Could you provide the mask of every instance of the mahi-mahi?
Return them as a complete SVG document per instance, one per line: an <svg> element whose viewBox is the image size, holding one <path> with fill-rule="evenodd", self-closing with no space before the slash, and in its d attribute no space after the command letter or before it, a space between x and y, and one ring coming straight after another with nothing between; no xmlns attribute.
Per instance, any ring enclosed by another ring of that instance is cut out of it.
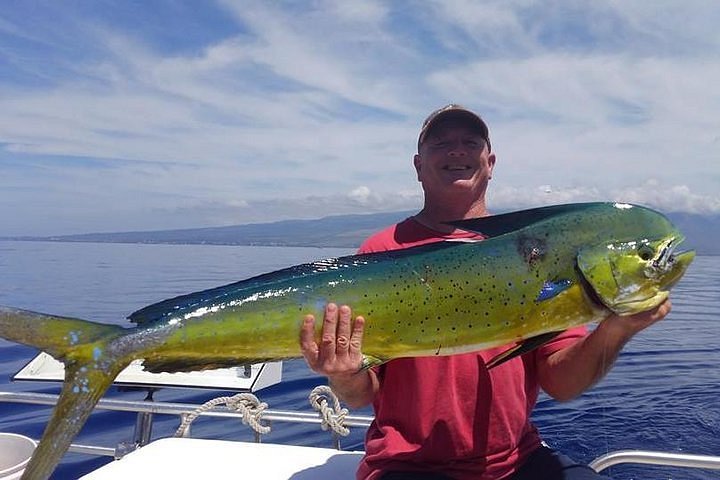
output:
<svg viewBox="0 0 720 480"><path fill-rule="evenodd" d="M570 327L603 320L611 314L628 315L654 308L667 298L669 289L680 279L694 257L694 252L675 253L683 236L664 215L644 207L615 203L590 203L551 206L450 223L457 228L483 233L488 239L477 242L444 242L398 251L341 257L296 266L216 288L174 298L140 309L128 317L137 327L127 328L0 306L0 337L44 350L65 364L65 381L57 405L22 479L48 479L95 405L120 371L135 359L143 359L144 369L153 372L191 371L300 357L299 330L304 314L320 316L328 301L347 304L366 319L363 349L366 368L398 357L445 355L510 344L505 354L491 362L491 368L531 349Z"/></svg>

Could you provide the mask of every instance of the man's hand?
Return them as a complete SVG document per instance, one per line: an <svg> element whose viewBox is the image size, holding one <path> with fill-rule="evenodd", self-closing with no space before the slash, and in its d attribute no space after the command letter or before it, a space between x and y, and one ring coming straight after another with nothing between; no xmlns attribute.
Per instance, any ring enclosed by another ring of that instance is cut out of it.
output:
<svg viewBox="0 0 720 480"><path fill-rule="evenodd" d="M337 395L351 407L358 408L370 404L378 387L378 377L370 370L361 370L363 356L361 352L365 320L359 315L353 322L351 309L344 305L338 308L336 304L328 303L325 309L320 344L315 340L315 319L313 315L308 315L304 318L300 334L301 351L311 369L317 373L328 377L331 386Z"/></svg>
<svg viewBox="0 0 720 480"><path fill-rule="evenodd" d="M613 315L601 322L602 328L607 334L614 335L621 339L628 340L633 336L641 331L666 317L670 313L672 306L671 302L668 298L663 303L651 310L628 316L623 316Z"/></svg>
<svg viewBox="0 0 720 480"><path fill-rule="evenodd" d="M315 321L314 315L307 315L304 319L302 327L300 340L302 353L311 369L317 373L331 377L339 375L351 375L356 373L361 369L362 361L361 347L364 328L364 317L357 317L353 323L351 317L352 313L350 308L344 305L339 308L333 303L328 303L325 309L320 345L316 344L314 331Z"/></svg>

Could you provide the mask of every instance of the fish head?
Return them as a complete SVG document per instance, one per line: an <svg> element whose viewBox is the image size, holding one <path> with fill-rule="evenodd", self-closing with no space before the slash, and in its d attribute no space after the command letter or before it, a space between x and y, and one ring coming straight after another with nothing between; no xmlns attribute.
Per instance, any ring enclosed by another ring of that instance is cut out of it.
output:
<svg viewBox="0 0 720 480"><path fill-rule="evenodd" d="M695 256L695 251L675 253L675 249L685 239L679 232L675 231L658 239L645 239L610 243L581 249L577 257L577 266L598 300L611 311L619 315L629 315L653 309L667 299L670 289L680 280Z"/></svg>

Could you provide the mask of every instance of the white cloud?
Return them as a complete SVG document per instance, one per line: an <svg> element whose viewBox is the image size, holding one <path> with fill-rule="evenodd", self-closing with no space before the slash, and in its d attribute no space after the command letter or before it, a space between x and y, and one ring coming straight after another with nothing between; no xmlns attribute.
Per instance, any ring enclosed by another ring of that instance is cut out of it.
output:
<svg viewBox="0 0 720 480"><path fill-rule="evenodd" d="M371 195L370 189L364 185L352 190L349 194L349 198L354 200L361 204L366 204Z"/></svg>
<svg viewBox="0 0 720 480"><path fill-rule="evenodd" d="M718 214L720 210L720 197L693 193L691 189L685 185L665 185L654 179L650 179L643 183L615 189L603 190L593 187L581 187L567 188L544 185L534 189L525 189L512 186L493 187L489 192L489 203L492 208L501 210L525 208L530 208L535 206L582 202L604 201L609 202L621 202L637 204L648 206L664 212L686 212L698 214Z"/></svg>
<svg viewBox="0 0 720 480"><path fill-rule="evenodd" d="M354 212L417 209L422 203L411 162L420 122L429 111L446 102L457 101L480 110L490 123L493 146L499 157L489 198L498 206L529 206L539 203L591 200L624 200L696 211L720 212L718 140L720 101L720 40L716 34L718 10L702 2L671 3L492 1L479 3L462 0L420 2L410 9L384 2L336 2L327 0L299 10L295 4L221 2L236 30L195 44L190 48L172 48L143 31L81 15L71 8L49 12L57 18L38 18L31 36L24 16L3 16L0 28L12 42L1 48L9 67L0 82L0 184L4 197L0 212L6 234L39 233L193 226ZM690 30L677 19L697 18Z"/></svg>

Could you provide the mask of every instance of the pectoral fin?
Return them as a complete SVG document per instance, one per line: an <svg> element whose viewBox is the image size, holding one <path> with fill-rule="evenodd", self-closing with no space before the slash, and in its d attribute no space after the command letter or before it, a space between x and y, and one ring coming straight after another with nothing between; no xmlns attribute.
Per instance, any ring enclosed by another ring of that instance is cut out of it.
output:
<svg viewBox="0 0 720 480"><path fill-rule="evenodd" d="M489 370L516 357L525 354L546 343L563 332L564 331L559 331L555 332L550 332L526 339L491 359L486 365Z"/></svg>
<svg viewBox="0 0 720 480"><path fill-rule="evenodd" d="M561 293L570 288L573 284L572 280L564 279L559 279L545 282L541 290L535 300L537 304L538 303L551 299L557 296Z"/></svg>

